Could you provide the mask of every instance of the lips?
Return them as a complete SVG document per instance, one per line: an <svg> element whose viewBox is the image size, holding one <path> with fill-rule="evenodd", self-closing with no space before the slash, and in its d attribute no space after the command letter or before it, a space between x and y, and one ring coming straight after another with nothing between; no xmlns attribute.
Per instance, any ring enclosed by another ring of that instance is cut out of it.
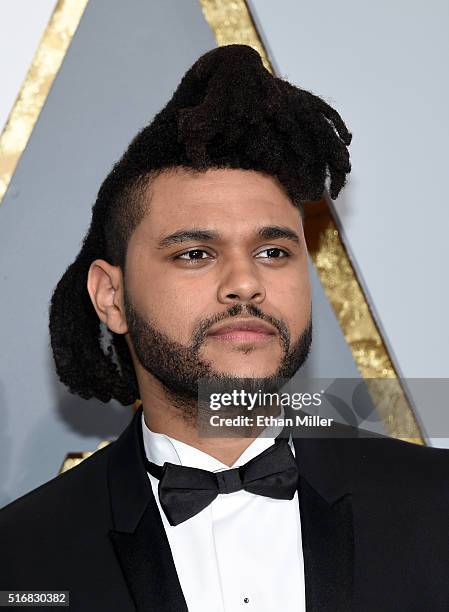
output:
<svg viewBox="0 0 449 612"><path fill-rule="evenodd" d="M217 326L213 326L207 335L213 339L240 341L265 341L276 335L276 331L274 327L262 321L240 319L232 322L228 322Z"/></svg>

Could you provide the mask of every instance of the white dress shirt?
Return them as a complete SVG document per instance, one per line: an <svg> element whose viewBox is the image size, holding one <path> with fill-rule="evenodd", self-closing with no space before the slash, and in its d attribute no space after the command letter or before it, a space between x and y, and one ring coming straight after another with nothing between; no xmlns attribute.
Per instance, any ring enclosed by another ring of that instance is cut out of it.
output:
<svg viewBox="0 0 449 612"><path fill-rule="evenodd" d="M158 479L148 474L170 546L177 573L189 612L236 612L244 609L250 612L305 612L304 572L298 497L297 491L292 500L279 500L261 496L243 490L228 494L219 494L213 502L195 516L175 526L170 525L161 507L158 495ZM208 470L214 472L231 468L201 450L163 434L151 431L146 424L142 412L142 429L146 455L150 461L159 465L165 462ZM247 448L231 467L241 466L273 444L273 438L259 436Z"/></svg>

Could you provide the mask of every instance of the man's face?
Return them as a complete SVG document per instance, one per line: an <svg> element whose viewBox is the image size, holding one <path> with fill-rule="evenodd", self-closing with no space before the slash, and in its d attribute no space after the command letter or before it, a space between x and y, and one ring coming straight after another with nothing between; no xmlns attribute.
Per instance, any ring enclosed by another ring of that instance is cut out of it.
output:
<svg viewBox="0 0 449 612"><path fill-rule="evenodd" d="M263 379L275 376L291 377L306 359L311 340L311 293L306 246L300 215L275 179L257 172L235 169L215 169L195 174L179 169L175 172L164 172L151 183L148 211L129 240L125 274L125 303L129 337L139 361L139 369L153 375L174 391L191 397L198 377L213 376Z"/></svg>

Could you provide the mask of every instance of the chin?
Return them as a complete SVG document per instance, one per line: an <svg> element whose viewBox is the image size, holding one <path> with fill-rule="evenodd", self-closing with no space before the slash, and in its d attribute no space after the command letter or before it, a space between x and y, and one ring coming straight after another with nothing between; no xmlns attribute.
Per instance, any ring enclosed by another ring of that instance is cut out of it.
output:
<svg viewBox="0 0 449 612"><path fill-rule="evenodd" d="M221 367L217 364L213 364L214 371L220 375L242 378L266 378L275 375L277 371L277 366L254 368L254 364L246 366L239 367L234 363L233 367Z"/></svg>
<svg viewBox="0 0 449 612"><path fill-rule="evenodd" d="M280 366L281 355L276 355L272 347L271 350L263 352L256 350L249 350L246 353L241 350L237 351L225 351L224 349L218 354L212 354L212 351L205 353L206 359L212 367L218 373L237 377L260 378L274 375Z"/></svg>

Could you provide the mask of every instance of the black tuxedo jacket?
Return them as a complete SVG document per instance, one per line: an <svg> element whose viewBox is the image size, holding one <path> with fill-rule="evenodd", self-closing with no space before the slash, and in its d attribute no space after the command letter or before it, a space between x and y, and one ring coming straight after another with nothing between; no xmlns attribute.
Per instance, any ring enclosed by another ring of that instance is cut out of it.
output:
<svg viewBox="0 0 449 612"><path fill-rule="evenodd" d="M294 440L296 458L300 472L299 497L305 571L307 612L400 612L449 612L449 451L415 445L385 437L322 439L308 437ZM140 407L120 438L81 463L0 510L0 590L69 590L70 610L88 612L130 612L134 610L157 612L183 612L187 609L163 526L144 465ZM303 577L285 576L289 581ZM335 426L336 433L345 429Z"/></svg>

